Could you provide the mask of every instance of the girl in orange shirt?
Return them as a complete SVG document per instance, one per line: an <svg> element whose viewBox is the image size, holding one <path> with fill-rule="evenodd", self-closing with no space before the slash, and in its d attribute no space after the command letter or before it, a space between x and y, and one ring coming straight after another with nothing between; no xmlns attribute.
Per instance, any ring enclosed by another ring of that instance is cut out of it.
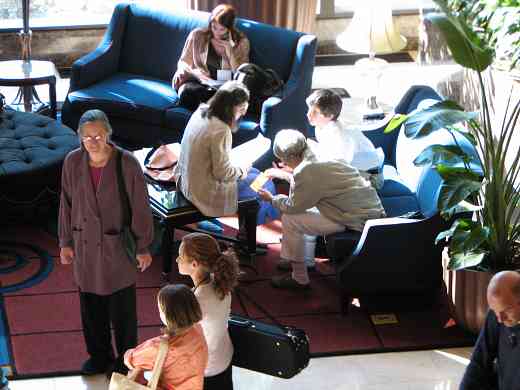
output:
<svg viewBox="0 0 520 390"><path fill-rule="evenodd" d="M203 390L204 373L208 358L208 350L202 329L198 322L202 319L201 308L193 292L186 285L165 285L158 293L158 306L161 320L165 326L163 336L158 336L148 340L133 349L128 350L124 356L124 362L130 370L136 369L142 371L152 370L159 348L161 337L168 337L169 349L162 370L159 382L158 389L163 390ZM138 382L145 384L145 380L141 372L138 376Z"/></svg>

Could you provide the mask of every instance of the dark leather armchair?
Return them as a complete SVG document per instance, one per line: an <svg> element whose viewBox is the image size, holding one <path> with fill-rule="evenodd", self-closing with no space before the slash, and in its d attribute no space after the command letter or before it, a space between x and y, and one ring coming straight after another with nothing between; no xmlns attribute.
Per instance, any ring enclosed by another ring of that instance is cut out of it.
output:
<svg viewBox="0 0 520 390"><path fill-rule="evenodd" d="M441 178L433 168L414 167L413 160L425 147L433 143L448 144L454 142L447 131L436 132L425 138L418 140L408 139L400 129L385 135L382 128L364 133L372 140L376 147L382 147L385 153L385 164L384 168L385 182L379 194L388 217L367 222L361 235L351 232L336 233L325 237L327 252L335 266L337 282L339 286L342 311L346 313L352 297L372 299L385 299L389 297L405 297L422 296L425 300L435 297L442 283L441 255L441 246L435 245L435 239L438 233L446 228L447 224L440 216L437 206L437 202L441 185ZM443 99L434 90L426 86L414 86L405 95L395 109L396 113L409 113L422 104ZM401 216L415 212L414 218L405 218ZM465 147L473 147L466 142Z"/></svg>

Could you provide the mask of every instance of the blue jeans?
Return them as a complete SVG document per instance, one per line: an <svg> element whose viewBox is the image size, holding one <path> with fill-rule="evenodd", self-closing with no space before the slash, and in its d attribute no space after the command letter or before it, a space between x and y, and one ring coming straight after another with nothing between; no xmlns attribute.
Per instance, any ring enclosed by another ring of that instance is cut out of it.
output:
<svg viewBox="0 0 520 390"><path fill-rule="evenodd" d="M256 179L260 172L257 168L250 168L247 177L238 181L238 200L257 198L260 204L260 207L257 218L257 225L263 224L269 220L279 219L280 215L279 211L269 202L260 199L258 195L254 190L250 188L250 184ZM275 186L272 180L268 180L263 186L262 188L269 191L274 195L276 192Z"/></svg>

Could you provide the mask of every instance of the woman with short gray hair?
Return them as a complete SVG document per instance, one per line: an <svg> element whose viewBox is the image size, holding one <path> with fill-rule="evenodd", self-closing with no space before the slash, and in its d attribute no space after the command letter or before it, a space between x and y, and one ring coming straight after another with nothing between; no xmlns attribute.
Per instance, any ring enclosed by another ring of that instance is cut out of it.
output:
<svg viewBox="0 0 520 390"><path fill-rule="evenodd" d="M104 112L98 109L92 109L85 112L80 118L78 125L78 134L81 142L81 137L83 133L82 129L85 124L88 123L96 122L100 124L103 129L104 127L105 134L109 140L113 132L112 128L109 122L108 118Z"/></svg>
<svg viewBox="0 0 520 390"><path fill-rule="evenodd" d="M361 233L367 219L381 218L385 215L381 202L374 188L359 174L358 170L340 160L324 161L317 161L307 143L306 137L297 130L280 130L274 139L273 152L288 168L292 169L292 175L278 169L270 169L265 172L268 176L284 179L290 182L290 195L273 195L268 191L260 189L259 194L261 198L272 203L282 214L282 241L281 258L277 268L284 270L292 270L292 274L272 278L271 283L273 287L298 290L308 290L310 286L306 263L306 259L313 258L317 235L330 234L348 229Z"/></svg>
<svg viewBox="0 0 520 390"><path fill-rule="evenodd" d="M308 145L306 137L300 131L288 129L280 131L275 138L273 147L274 156L283 161L294 160L304 160L308 161L315 160L315 156Z"/></svg>
<svg viewBox="0 0 520 390"><path fill-rule="evenodd" d="M81 143L81 147L69 153L64 162L62 176L58 231L61 264L72 264L75 281L79 287L80 307L83 331L89 359L82 364L81 371L84 375L103 373L109 370L125 371L122 358L125 351L137 345L136 284L137 269L144 271L153 261L148 250L153 238L153 222L143 173L139 164L133 155L111 143L109 139L112 129L105 113L99 110L89 110L84 113L79 121L78 133ZM137 252L136 259L129 259L122 243L121 232L123 228L123 210L118 182L119 163L131 211L131 228L136 240ZM111 339L111 322L114 328L118 359L114 355Z"/></svg>

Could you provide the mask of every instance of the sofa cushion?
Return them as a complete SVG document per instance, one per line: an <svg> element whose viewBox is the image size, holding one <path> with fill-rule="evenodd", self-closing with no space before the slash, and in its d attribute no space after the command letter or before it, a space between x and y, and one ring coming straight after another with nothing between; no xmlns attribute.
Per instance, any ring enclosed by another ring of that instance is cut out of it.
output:
<svg viewBox="0 0 520 390"><path fill-rule="evenodd" d="M405 195L401 196L381 198L381 201L385 210L387 217L400 217L406 214L413 212L420 212L420 208L417 199L414 195Z"/></svg>
<svg viewBox="0 0 520 390"><path fill-rule="evenodd" d="M384 165L383 169L384 179L385 179L383 187L378 192L382 202L383 206L388 217L396 217L412 211L419 211L419 205L416 198L416 194L412 192L398 173L395 167L388 165Z"/></svg>
<svg viewBox="0 0 520 390"><path fill-rule="evenodd" d="M401 176L397 171L395 167L385 164L383 168L384 184L382 188L378 191L381 198L382 197L390 197L395 196L408 195L415 196L413 190L412 192Z"/></svg>
<svg viewBox="0 0 520 390"><path fill-rule="evenodd" d="M120 116L160 126L164 121L165 110L176 105L178 101L178 96L169 83L149 77L125 73L117 73L112 76L88 87L69 93L68 98L72 106L77 110L83 111L94 108L102 110L113 116Z"/></svg>

